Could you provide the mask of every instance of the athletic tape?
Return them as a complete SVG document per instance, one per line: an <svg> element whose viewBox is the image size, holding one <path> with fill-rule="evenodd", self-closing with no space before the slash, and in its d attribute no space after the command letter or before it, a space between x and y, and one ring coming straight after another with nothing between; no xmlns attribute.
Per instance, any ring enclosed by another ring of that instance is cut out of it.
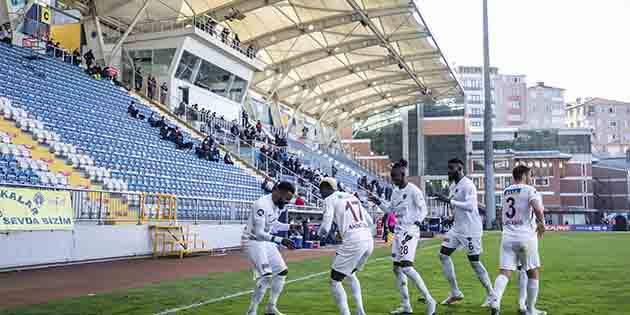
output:
<svg viewBox="0 0 630 315"><path fill-rule="evenodd" d="M158 313L152 315L163 315L170 314L215 303L239 297L245 295L251 294L254 290L248 290L239 292L229 295L203 301L185 306L169 309L163 311ZM286 281L286 284L290 284L295 282L299 282L307 280L324 275L328 275L329 271L312 274L294 279ZM383 257L375 258L367 263L392 259L388 255ZM418 250L424 250L438 247L441 245L434 245L421 248Z"/></svg>

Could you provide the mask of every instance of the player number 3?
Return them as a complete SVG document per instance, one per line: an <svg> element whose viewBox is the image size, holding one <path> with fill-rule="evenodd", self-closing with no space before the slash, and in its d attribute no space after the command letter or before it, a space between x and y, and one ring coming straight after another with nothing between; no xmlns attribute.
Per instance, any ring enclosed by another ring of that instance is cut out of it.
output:
<svg viewBox="0 0 630 315"><path fill-rule="evenodd" d="M516 210L514 206L515 202L515 199L512 197L508 197L510 198L507 198L506 202L508 205L509 209L510 210L506 212L506 216L510 219L511 219L515 216L516 212Z"/></svg>

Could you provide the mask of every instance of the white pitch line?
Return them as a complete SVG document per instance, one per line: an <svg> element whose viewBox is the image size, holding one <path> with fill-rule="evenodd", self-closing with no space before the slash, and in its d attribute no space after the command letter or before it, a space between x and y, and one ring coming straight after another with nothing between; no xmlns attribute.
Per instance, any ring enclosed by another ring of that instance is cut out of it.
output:
<svg viewBox="0 0 630 315"><path fill-rule="evenodd" d="M163 311L158 313L152 315L163 315L175 313L181 311L199 307L202 306L227 300L245 295L251 294L254 291L252 290L238 292L233 294L211 299L181 307L169 309ZM312 274L294 279L286 281L286 284L290 284L295 282L299 282L307 280L324 275L328 274L329 271ZM369 262L375 262L389 259L392 257L386 256L373 259ZM441 245L433 245L426 247L421 248L418 250L425 250L438 247Z"/></svg>

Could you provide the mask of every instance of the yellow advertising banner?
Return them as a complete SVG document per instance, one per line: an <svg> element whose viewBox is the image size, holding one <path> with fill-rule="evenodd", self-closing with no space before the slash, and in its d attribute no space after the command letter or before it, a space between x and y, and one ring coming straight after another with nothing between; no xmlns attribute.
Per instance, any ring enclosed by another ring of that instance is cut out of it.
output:
<svg viewBox="0 0 630 315"><path fill-rule="evenodd" d="M33 189L4 187L0 187L0 231L15 230L73 230L73 211L71 205L70 193L66 191L46 191Z"/></svg>
<svg viewBox="0 0 630 315"><path fill-rule="evenodd" d="M51 24L52 17L50 9L47 7L41 6L41 16L40 21L43 23L47 24Z"/></svg>

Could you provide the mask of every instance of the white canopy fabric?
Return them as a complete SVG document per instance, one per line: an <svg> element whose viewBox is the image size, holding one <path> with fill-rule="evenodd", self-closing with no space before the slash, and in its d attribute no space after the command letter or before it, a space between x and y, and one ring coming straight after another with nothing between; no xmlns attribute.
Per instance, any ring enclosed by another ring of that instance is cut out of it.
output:
<svg viewBox="0 0 630 315"><path fill-rule="evenodd" d="M252 89L272 99L319 119L325 123L334 124L340 120L362 119L375 114L418 102L424 98L425 91L437 99L461 96L463 92L414 3L408 0L156 0L95 0L98 14L129 24L145 1L150 1L139 23L173 19L188 19L195 15L209 15L238 35L243 45L254 45L259 50L258 58L267 65L265 70L256 74L251 85Z"/></svg>

